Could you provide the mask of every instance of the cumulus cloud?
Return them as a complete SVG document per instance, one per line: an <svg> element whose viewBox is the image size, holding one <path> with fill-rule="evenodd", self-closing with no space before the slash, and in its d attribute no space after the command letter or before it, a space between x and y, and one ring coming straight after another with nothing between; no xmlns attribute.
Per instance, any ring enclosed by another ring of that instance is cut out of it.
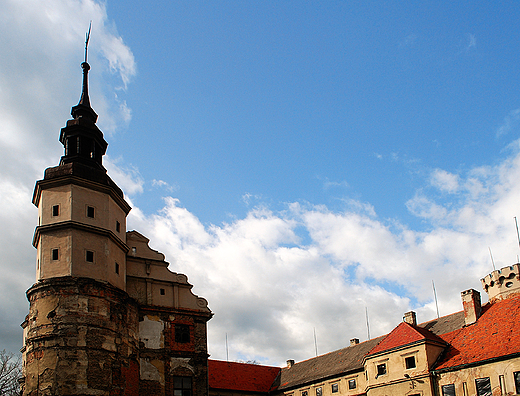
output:
<svg viewBox="0 0 520 396"><path fill-rule="evenodd" d="M91 19L93 24L89 52L89 62L92 67L91 74L98 74L90 83L90 96L100 117L99 127L110 134L115 133L120 126L129 121L131 112L124 103L124 99L116 100L116 88L125 87L136 71L132 53L122 41L107 16L104 3L92 0L55 0L42 2L34 0L21 1L4 0L0 17L0 101L0 118L2 122L0 133L0 220L1 227L0 246L2 250L0 288L0 316L5 319L0 323L0 347L18 352L21 342L20 324L28 312L24 292L35 280L35 250L31 246L32 236L37 220L37 209L30 203L35 180L42 178L42 169L58 164L63 148L58 141L59 131L69 117L68 111L79 99L81 91L81 62L83 58L85 35ZM123 184L131 192L139 191L139 181ZM117 167L113 166L110 174L117 177Z"/></svg>
<svg viewBox="0 0 520 396"><path fill-rule="evenodd" d="M213 358L225 358L225 335L229 338L230 358L280 364L290 358L300 360L314 356L314 328L320 353L346 346L350 338L366 339L365 309L369 312L371 337L391 330L409 309L417 310L420 322L435 317L431 281L435 280L441 316L461 309L460 291L472 287L480 290L479 279L491 270L488 247L492 248L497 268L515 262L518 251L513 217L518 215L520 156L517 142L506 159L495 166L479 167L460 175L436 168L424 182L424 186L407 203L410 212L426 223L425 231L416 231L395 219L380 219L371 203L345 199L344 211L333 211L325 206L298 202L287 203L285 211L275 212L263 205L259 196L244 195L244 203L256 203L245 216L220 225L204 224L175 197L166 197L161 211L148 215L135 206L128 218L129 228L138 230L150 238L152 247L165 253L171 270L187 274L197 294L207 298L215 316L209 323L209 348ZM0 211L1 237L0 315L5 319L0 324L1 348L17 351L21 342L20 324L27 312L24 290L34 281L35 253L30 243L37 220L37 211L30 203L35 180L42 177L42 169L57 164L63 149L57 140L57 133L68 116L66 110L79 99L82 45L89 20L93 20L90 62L102 78L91 79L101 129L114 133L130 119L131 111L122 105L124 90L136 71L132 55L107 17L104 4L91 0L36 2L7 1L3 5L0 48L0 117L3 121L0 137L0 205L4 210ZM105 163L112 178L122 187L129 198L142 193L145 182L136 169L117 159L107 157ZM161 180L155 180L155 187L167 187ZM390 160L401 161L398 154L393 153Z"/></svg>
<svg viewBox="0 0 520 396"><path fill-rule="evenodd" d="M377 336L389 331L400 321L403 313L412 308L418 312L420 321L433 319L436 314L432 285L435 280L441 315L461 310L460 291L470 288L480 289L479 280L491 270L488 245L494 250L498 267L515 262L517 246L514 240L512 219L517 210L516 199L520 189L514 181L520 176L520 155L516 152L498 166L472 170L468 175L455 175L439 169L433 172L431 185L441 192L461 190L449 203L419 194L408 203L411 210L431 224L431 231L415 231L398 222L379 219L374 212L347 209L343 212L335 212L322 205L292 203L281 213L262 208L252 209L245 218L221 225L204 225L176 199L168 198L161 212L149 217L129 218L129 224L135 225L151 238L153 246L166 254L172 270L188 274L194 286L194 292L207 298L216 316L209 322L209 347L213 358L226 358L225 338L228 334L230 359L254 360L278 365L290 358L300 360L314 356L313 331L317 334L319 352L323 353L347 345L350 338L366 339L365 309L369 311L371 336ZM476 196L468 189L456 186L481 185ZM300 236L303 229L308 236L304 241Z"/></svg>

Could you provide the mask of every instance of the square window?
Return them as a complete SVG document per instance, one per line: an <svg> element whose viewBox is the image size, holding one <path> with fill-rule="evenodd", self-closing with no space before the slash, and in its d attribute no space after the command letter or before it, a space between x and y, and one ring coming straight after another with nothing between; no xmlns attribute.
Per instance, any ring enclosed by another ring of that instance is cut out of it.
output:
<svg viewBox="0 0 520 396"><path fill-rule="evenodd" d="M95 216L95 208L91 206L87 206L87 217L92 218L96 217Z"/></svg>
<svg viewBox="0 0 520 396"><path fill-rule="evenodd" d="M408 369L415 368L416 366L415 358L414 356L410 356L405 358L405 363L406 369Z"/></svg>
<svg viewBox="0 0 520 396"><path fill-rule="evenodd" d="M115 263L115 273L118 274L119 274L119 264L117 263Z"/></svg>
<svg viewBox="0 0 520 396"><path fill-rule="evenodd" d="M55 217L59 216L59 205L53 205L52 208L52 216Z"/></svg>
<svg viewBox="0 0 520 396"><path fill-rule="evenodd" d="M308 396L308 392L309 391L305 390L301 392L301 396Z"/></svg>
<svg viewBox="0 0 520 396"><path fill-rule="evenodd" d="M92 251L88 251L87 249L86 254L86 261L89 262L94 262L94 252Z"/></svg>
<svg viewBox="0 0 520 396"><path fill-rule="evenodd" d="M331 385L331 389L332 393L338 393L339 389L339 384L337 383L335 383Z"/></svg>
<svg viewBox="0 0 520 396"><path fill-rule="evenodd" d="M316 396L322 396L322 387L317 387L316 390Z"/></svg>
<svg viewBox="0 0 520 396"><path fill-rule="evenodd" d="M58 260L59 258L59 249L52 249L52 260Z"/></svg>
<svg viewBox="0 0 520 396"><path fill-rule="evenodd" d="M376 378L382 375L386 375L387 371L386 368L386 364L384 363L382 364L377 365L377 373Z"/></svg>
<svg viewBox="0 0 520 396"><path fill-rule="evenodd" d="M489 377L485 378L480 378L475 380L477 391L477 396L492 396L491 386L490 379Z"/></svg>
<svg viewBox="0 0 520 396"><path fill-rule="evenodd" d="M175 342L180 343L189 343L190 341L190 329L188 325L182 324L175 324Z"/></svg>
<svg viewBox="0 0 520 396"><path fill-rule="evenodd" d="M165 295L165 289L163 288L160 289L160 294L163 295Z"/></svg>
<svg viewBox="0 0 520 396"><path fill-rule="evenodd" d="M356 387L356 381L355 379L352 379L348 380L348 388L351 389L355 389Z"/></svg>
<svg viewBox="0 0 520 396"><path fill-rule="evenodd" d="M453 384L449 384L447 385L443 385L441 389L442 389L442 396L456 396L455 391L455 385Z"/></svg>
<svg viewBox="0 0 520 396"><path fill-rule="evenodd" d="M120 232L121 225L119 221L116 221L116 232Z"/></svg>

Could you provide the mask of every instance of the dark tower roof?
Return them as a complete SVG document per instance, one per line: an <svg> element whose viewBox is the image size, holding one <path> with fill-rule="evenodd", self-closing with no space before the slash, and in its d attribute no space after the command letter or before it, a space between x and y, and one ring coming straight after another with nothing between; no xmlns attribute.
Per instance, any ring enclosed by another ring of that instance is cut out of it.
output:
<svg viewBox="0 0 520 396"><path fill-rule="evenodd" d="M71 115L76 119L80 117L86 117L90 119L94 124L97 120L98 116L95 112L91 107L90 102L88 91L88 72L90 69L90 65L86 61L81 64L83 71L83 83L82 92L79 103L71 109Z"/></svg>

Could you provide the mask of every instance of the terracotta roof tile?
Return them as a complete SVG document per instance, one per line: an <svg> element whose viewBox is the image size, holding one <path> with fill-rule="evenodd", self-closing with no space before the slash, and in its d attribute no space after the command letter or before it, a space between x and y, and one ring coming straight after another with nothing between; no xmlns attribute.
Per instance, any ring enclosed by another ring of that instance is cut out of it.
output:
<svg viewBox="0 0 520 396"><path fill-rule="evenodd" d="M512 354L520 353L520 333L518 329L518 321L520 317L520 294L507 299L483 306L481 316L476 323L448 333L441 336L450 346L443 358L437 366L436 370L448 368L482 361Z"/></svg>
<svg viewBox="0 0 520 396"><path fill-rule="evenodd" d="M209 387L213 389L230 390L253 392L259 392L268 393L280 371L280 367L265 366L261 365L221 361L209 359L208 362L208 367Z"/></svg>
<svg viewBox="0 0 520 396"><path fill-rule="evenodd" d="M402 322L391 332L377 345L373 349L369 351L368 355L372 355L392 349L414 343L415 342L423 340L428 340L444 344L445 342L438 336L423 328L418 326L415 326L405 322Z"/></svg>

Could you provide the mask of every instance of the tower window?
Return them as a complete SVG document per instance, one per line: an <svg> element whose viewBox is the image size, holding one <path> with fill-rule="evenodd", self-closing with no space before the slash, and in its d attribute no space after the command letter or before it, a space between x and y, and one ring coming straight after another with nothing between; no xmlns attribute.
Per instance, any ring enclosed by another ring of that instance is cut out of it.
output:
<svg viewBox="0 0 520 396"><path fill-rule="evenodd" d="M161 295L165 295L165 289L164 288L160 288L160 293Z"/></svg>
<svg viewBox="0 0 520 396"><path fill-rule="evenodd" d="M119 274L119 264L117 263L115 263L115 273L118 274Z"/></svg>
<svg viewBox="0 0 520 396"><path fill-rule="evenodd" d="M87 250L86 253L86 261L89 262L94 262L94 252L92 251Z"/></svg>
<svg viewBox="0 0 520 396"><path fill-rule="evenodd" d="M339 384L337 383L335 383L331 385L331 392L334 393L338 393L339 389Z"/></svg>
<svg viewBox="0 0 520 396"><path fill-rule="evenodd" d="M175 376L173 377L174 389L174 395L177 396L191 396L192 394L192 378L190 377L185 377Z"/></svg>
<svg viewBox="0 0 520 396"><path fill-rule="evenodd" d="M316 396L322 396L322 387L317 387L316 390Z"/></svg>
<svg viewBox="0 0 520 396"><path fill-rule="evenodd" d="M53 205L52 208L52 216L55 217L59 216L59 205Z"/></svg>
<svg viewBox="0 0 520 396"><path fill-rule="evenodd" d="M58 260L59 258L59 249L52 249L52 253L51 251L52 256L52 260Z"/></svg>
<svg viewBox="0 0 520 396"><path fill-rule="evenodd" d="M415 357L413 356L409 357L406 357L405 359L405 363L406 369L408 369L415 368L416 366Z"/></svg>
<svg viewBox="0 0 520 396"><path fill-rule="evenodd" d="M190 341L190 330L188 325L180 324L175 324L175 342L180 343L189 343Z"/></svg>
<svg viewBox="0 0 520 396"><path fill-rule="evenodd" d="M87 217L92 218L96 217L95 216L95 208L91 206L87 206Z"/></svg>
<svg viewBox="0 0 520 396"><path fill-rule="evenodd" d="M356 387L356 379L350 379L348 382L348 388L351 389L355 389Z"/></svg>
<svg viewBox="0 0 520 396"><path fill-rule="evenodd" d="M120 222L118 221L116 221L116 231L119 232L120 232L121 226Z"/></svg>

